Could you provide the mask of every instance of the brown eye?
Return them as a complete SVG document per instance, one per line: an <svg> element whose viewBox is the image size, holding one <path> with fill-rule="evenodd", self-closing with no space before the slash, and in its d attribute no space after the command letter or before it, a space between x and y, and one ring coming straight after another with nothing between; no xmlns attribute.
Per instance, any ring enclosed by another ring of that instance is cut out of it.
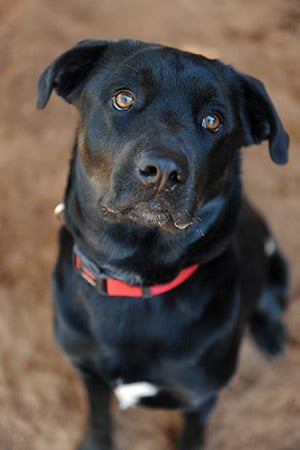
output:
<svg viewBox="0 0 300 450"><path fill-rule="evenodd" d="M219 116L217 114L213 113L206 116L202 119L201 126L206 129L210 131L216 132L220 129L221 125L221 120Z"/></svg>
<svg viewBox="0 0 300 450"><path fill-rule="evenodd" d="M131 108L133 106L134 102L134 97L132 93L132 92L125 90L121 91L120 91L114 95L113 99L113 105L115 109L120 110L127 110Z"/></svg>

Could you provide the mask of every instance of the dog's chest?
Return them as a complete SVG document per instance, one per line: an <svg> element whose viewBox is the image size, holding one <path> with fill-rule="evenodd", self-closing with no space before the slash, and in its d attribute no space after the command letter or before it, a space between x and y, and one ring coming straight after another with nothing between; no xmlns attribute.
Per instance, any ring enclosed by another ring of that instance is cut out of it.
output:
<svg viewBox="0 0 300 450"><path fill-rule="evenodd" d="M99 348L104 349L105 355L99 353L99 371L108 379L118 401L121 409L136 406L173 409L190 407L200 402L210 381L199 361L195 361L197 351L201 346L201 342L191 342L189 338L189 332L183 324L176 327L171 318L160 321L152 318L149 312L148 316L134 324L130 321L122 330L121 320L117 321L118 325L113 333L110 326L110 332L99 335Z"/></svg>

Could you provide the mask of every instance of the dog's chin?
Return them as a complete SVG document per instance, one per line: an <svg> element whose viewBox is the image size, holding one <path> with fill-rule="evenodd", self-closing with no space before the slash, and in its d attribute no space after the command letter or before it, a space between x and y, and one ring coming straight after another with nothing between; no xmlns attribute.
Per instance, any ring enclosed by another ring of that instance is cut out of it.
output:
<svg viewBox="0 0 300 450"><path fill-rule="evenodd" d="M156 203L139 202L135 205L120 209L104 208L106 220L119 222L120 221L132 221L144 227L153 228L158 228L166 232L174 234L183 233L194 223L185 219L187 218L180 217L180 214L173 214Z"/></svg>

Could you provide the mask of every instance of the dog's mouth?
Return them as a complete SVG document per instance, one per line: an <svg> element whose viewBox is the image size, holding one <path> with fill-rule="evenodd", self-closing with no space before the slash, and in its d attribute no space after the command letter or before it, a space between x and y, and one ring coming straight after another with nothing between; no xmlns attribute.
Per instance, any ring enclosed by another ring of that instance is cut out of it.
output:
<svg viewBox="0 0 300 450"><path fill-rule="evenodd" d="M102 210L107 217L116 220L130 220L144 226L160 228L169 232L182 232L191 226L194 222L179 210L175 213L171 212L155 201L148 202L139 202L126 208L116 209L109 207L103 207Z"/></svg>

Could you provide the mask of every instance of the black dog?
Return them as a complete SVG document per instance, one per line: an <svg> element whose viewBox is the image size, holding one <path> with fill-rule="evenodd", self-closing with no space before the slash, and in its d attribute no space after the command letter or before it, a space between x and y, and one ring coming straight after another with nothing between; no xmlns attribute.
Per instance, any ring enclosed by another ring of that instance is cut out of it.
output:
<svg viewBox="0 0 300 450"><path fill-rule="evenodd" d="M256 79L240 73L216 60L159 45L130 40L110 41L87 40L80 43L56 59L40 77L38 108L45 107L53 89L68 102L74 104L81 113L65 198L64 224L60 239L60 253L53 280L55 304L55 332L58 343L77 370L87 390L90 408L89 430L79 449L86 450L112 449L109 407L110 393L114 391L122 407L139 406L181 409L185 420L178 446L180 450L199 450L203 444L204 427L220 389L225 386L235 370L242 336L248 325L256 342L269 354L278 354L284 345L285 333L280 316L286 305L288 269L265 223L242 196L240 177L240 148L268 140L272 160L279 165L287 161L288 137L262 83Z"/></svg>

